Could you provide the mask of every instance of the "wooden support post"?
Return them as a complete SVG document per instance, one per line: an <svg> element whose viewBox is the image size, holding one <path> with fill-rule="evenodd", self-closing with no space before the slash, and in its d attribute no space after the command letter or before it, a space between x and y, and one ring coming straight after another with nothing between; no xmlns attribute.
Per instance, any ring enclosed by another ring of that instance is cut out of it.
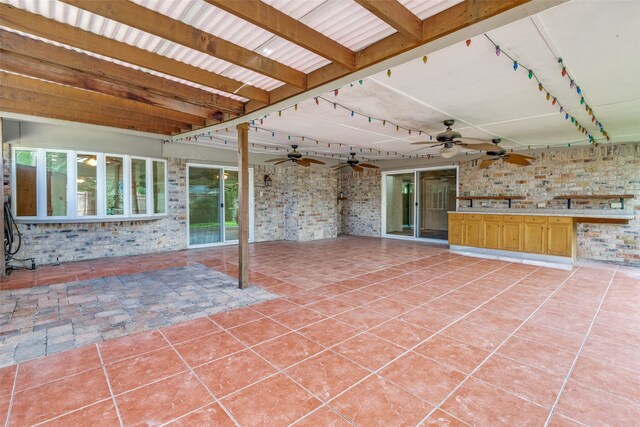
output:
<svg viewBox="0 0 640 427"><path fill-rule="evenodd" d="M239 269L238 273L239 285L241 289L247 288L249 284L248 250L249 230L249 195L248 152L248 131L249 127L248 123L242 123L237 126L238 136L238 168L239 186L238 199L239 207L238 212L239 234Z"/></svg>
<svg viewBox="0 0 640 427"><path fill-rule="evenodd" d="M4 251L5 246L4 241L5 243L4 214L4 145L3 126L2 119L0 119L0 175L2 179L0 183L0 199L2 203L0 209L0 226L1 230L0 234L3 245L3 253L0 259L0 276L5 276L6 272L5 256Z"/></svg>

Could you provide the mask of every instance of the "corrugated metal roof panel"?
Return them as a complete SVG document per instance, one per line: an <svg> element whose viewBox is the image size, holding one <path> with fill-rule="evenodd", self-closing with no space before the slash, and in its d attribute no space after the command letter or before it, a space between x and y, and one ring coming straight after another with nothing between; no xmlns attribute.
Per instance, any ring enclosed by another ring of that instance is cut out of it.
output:
<svg viewBox="0 0 640 427"><path fill-rule="evenodd" d="M421 19L423 20L457 4L462 2L464 0L399 0L404 6Z"/></svg>

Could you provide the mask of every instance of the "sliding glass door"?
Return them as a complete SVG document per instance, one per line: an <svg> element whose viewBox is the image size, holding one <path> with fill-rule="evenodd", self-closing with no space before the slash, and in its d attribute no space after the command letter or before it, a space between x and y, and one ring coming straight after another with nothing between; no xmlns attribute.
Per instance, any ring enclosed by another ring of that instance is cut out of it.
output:
<svg viewBox="0 0 640 427"><path fill-rule="evenodd" d="M238 194L239 186L237 169L204 165L188 164L187 169L188 209L188 242L190 247L205 246L237 242L239 234L238 217ZM252 184L252 174L250 169L249 181L250 215L250 240L252 240L252 213L253 209Z"/></svg>
<svg viewBox="0 0 640 427"><path fill-rule="evenodd" d="M398 236L414 236L414 184L415 180L414 173L402 173L398 174L389 174L385 176L386 192L386 233Z"/></svg>
<svg viewBox="0 0 640 427"><path fill-rule="evenodd" d="M384 217L383 224L384 228L383 233L386 237L433 239L446 241L448 237L448 217L447 212L457 210L457 167L448 167L446 168L426 169L396 172L387 172L383 174L383 203Z"/></svg>
<svg viewBox="0 0 640 427"><path fill-rule="evenodd" d="M448 217L447 212L451 210L456 210L456 186L457 181L455 168L446 170L434 170L418 172L419 178L419 185L418 216L419 220L418 237L444 240L448 240Z"/></svg>

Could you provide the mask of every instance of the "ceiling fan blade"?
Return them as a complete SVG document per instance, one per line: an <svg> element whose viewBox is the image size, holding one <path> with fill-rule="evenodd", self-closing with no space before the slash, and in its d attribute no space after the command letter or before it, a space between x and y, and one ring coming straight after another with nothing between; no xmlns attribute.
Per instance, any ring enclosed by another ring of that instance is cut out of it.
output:
<svg viewBox="0 0 640 427"><path fill-rule="evenodd" d="M492 163L494 161L498 159L485 159L479 164L479 168L481 169L485 169L489 167Z"/></svg>
<svg viewBox="0 0 640 427"><path fill-rule="evenodd" d="M289 159L283 159L285 160L279 159L281 160L276 163L274 163L274 165L278 165L289 161Z"/></svg>
<svg viewBox="0 0 640 427"><path fill-rule="evenodd" d="M489 143L489 141L475 138L459 137L461 138L456 138L454 142L461 142L466 144L473 145L484 144Z"/></svg>
<svg viewBox="0 0 640 427"><path fill-rule="evenodd" d="M283 160L283 158L274 158L276 159L271 159L264 161L267 163L273 162L277 162ZM284 159L287 160L289 159Z"/></svg>
<svg viewBox="0 0 640 427"><path fill-rule="evenodd" d="M366 168L372 168L379 169L379 167L378 166L366 163L359 163L358 166Z"/></svg>
<svg viewBox="0 0 640 427"><path fill-rule="evenodd" d="M421 141L417 142L409 143L412 145L421 145L432 144L428 146L430 147L434 147L443 145L443 143L441 143L433 144L433 141Z"/></svg>
<svg viewBox="0 0 640 427"><path fill-rule="evenodd" d="M324 165L326 163L315 159L309 158L303 158L300 160L303 160L311 163Z"/></svg>
<svg viewBox="0 0 640 427"><path fill-rule="evenodd" d="M497 151L501 150L501 147L495 145L490 143L478 144L473 144L463 143L465 142L457 144L457 145L464 148L471 150L486 151Z"/></svg>
<svg viewBox="0 0 640 427"><path fill-rule="evenodd" d="M311 163L304 159L300 159L295 162L298 166L309 167Z"/></svg>
<svg viewBox="0 0 640 427"><path fill-rule="evenodd" d="M351 167L353 168L352 169L357 172L361 172L365 170L362 167L355 165Z"/></svg>
<svg viewBox="0 0 640 427"><path fill-rule="evenodd" d="M504 161L510 163L515 164L521 166L527 166L531 164L527 159L521 158L518 156L508 155L503 157Z"/></svg>
<svg viewBox="0 0 640 427"><path fill-rule="evenodd" d="M531 160L535 160L536 158L534 157L521 154L515 153L511 153L508 155L518 157L524 159Z"/></svg>
<svg viewBox="0 0 640 427"><path fill-rule="evenodd" d="M350 166L349 164L344 163L340 163L332 167L332 169L336 170L344 168Z"/></svg>

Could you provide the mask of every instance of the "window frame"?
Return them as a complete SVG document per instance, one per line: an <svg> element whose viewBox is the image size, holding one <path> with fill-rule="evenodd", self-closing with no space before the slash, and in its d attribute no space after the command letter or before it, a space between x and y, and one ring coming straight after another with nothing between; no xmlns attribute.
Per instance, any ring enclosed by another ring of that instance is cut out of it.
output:
<svg viewBox="0 0 640 427"><path fill-rule="evenodd" d="M168 216L168 180L167 159L101 152L80 149L74 150L63 149L13 146L11 150L11 178L12 212L17 221L58 222L92 222L119 221L160 218ZM67 216L47 216L47 172L46 157L48 152L63 153L67 155ZM17 151L26 151L35 152L36 160L36 216L17 216L17 172L16 155ZM77 211L77 160L79 155L95 155L98 162L96 169L97 193L97 215L79 215ZM107 172L106 161L107 157L115 157L123 159L123 215L107 215ZM132 191L131 186L131 159L145 160L146 190L146 214L133 214L131 204ZM153 173L152 168L153 162L162 162L164 169L164 213L154 213L152 197L148 197L153 192Z"/></svg>

